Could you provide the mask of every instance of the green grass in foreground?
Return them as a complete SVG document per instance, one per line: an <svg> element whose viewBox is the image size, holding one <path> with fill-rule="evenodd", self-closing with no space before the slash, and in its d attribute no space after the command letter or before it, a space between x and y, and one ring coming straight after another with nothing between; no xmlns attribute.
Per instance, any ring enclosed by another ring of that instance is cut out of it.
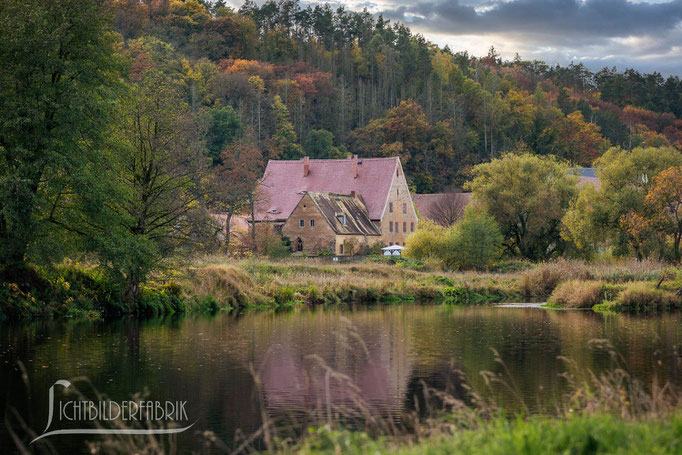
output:
<svg viewBox="0 0 682 455"><path fill-rule="evenodd" d="M373 440L363 433L331 429L327 427L311 429L307 438L297 447L283 450L282 453L312 454L338 453L357 454L378 453L395 454L486 454L490 455L529 454L682 454L682 416L677 414L664 419L652 419L640 421L624 421L612 415L590 415L565 418L535 417L525 420L510 420L498 418L474 430L446 429L416 443L397 444L392 440L383 439Z"/></svg>

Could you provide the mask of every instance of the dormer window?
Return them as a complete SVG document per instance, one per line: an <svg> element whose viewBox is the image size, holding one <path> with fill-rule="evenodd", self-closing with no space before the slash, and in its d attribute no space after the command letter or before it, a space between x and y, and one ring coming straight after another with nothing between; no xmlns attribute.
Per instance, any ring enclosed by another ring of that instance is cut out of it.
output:
<svg viewBox="0 0 682 455"><path fill-rule="evenodd" d="M341 214L343 215L337 215L337 220L344 226L348 225L347 224L347 219L345 214Z"/></svg>

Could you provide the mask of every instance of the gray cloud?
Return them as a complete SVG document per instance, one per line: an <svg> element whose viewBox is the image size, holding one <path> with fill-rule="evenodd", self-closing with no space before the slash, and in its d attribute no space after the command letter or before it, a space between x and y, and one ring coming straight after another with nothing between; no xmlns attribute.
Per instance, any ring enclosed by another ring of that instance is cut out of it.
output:
<svg viewBox="0 0 682 455"><path fill-rule="evenodd" d="M507 53L518 51L524 57L544 59L551 63L557 62L566 63L571 60L583 61L592 68L615 65L680 74L682 69L682 0L659 1L591 0L428 0L407 3L403 0L384 0L378 8L384 17L404 23L429 37L436 36L440 42L457 43L457 37L477 37L503 43L502 50Z"/></svg>
<svg viewBox="0 0 682 455"><path fill-rule="evenodd" d="M588 0L583 2L575 0L520 0L505 2L480 2L479 5L489 7L489 10L477 13L473 2L464 3L459 0L447 0L438 2L429 1L400 6L383 11L385 16L408 23L426 25L439 31L457 34L471 34L485 32L502 33L506 32L549 35L618 37L654 33L671 29L682 21L682 0L676 0L664 3L632 3L625 0Z"/></svg>

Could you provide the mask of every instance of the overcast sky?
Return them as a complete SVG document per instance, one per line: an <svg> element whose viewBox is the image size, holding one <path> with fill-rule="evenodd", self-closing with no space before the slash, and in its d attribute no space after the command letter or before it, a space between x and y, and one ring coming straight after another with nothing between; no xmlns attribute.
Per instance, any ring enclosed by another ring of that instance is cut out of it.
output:
<svg viewBox="0 0 682 455"><path fill-rule="evenodd" d="M415 32L421 33L430 40L442 46L448 44L453 51L465 50L476 56L486 55L489 46L494 45L505 59L511 59L517 51L524 60L540 59L550 64L561 63L582 62L594 70L605 66L630 67L643 71L658 71L664 74L682 75L682 0L349 0L344 2L330 1L333 6L342 3L349 9L360 10L367 8L370 12L383 14L385 18L405 23ZM302 5L325 2L301 0ZM242 4L240 0L232 0L237 4Z"/></svg>

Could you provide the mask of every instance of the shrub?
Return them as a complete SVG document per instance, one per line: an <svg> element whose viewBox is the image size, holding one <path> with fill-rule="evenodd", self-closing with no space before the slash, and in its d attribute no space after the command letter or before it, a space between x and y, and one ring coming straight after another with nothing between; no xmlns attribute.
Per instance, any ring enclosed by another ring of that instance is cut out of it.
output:
<svg viewBox="0 0 682 455"><path fill-rule="evenodd" d="M469 206L460 220L454 225L446 229L429 221L423 222L418 231L410 235L407 239L406 256L417 260L430 261L437 259L441 267L452 269L483 269L489 266L500 255L503 238L494 219L479 209Z"/></svg>
<svg viewBox="0 0 682 455"><path fill-rule="evenodd" d="M103 313L116 315L128 311L121 301L121 288L120 283L106 275L99 269L74 266L59 266L48 269L29 267L0 272L0 319L4 317L19 320L56 316L65 317L100 317Z"/></svg>
<svg viewBox="0 0 682 455"><path fill-rule="evenodd" d="M391 255L389 256L383 255L381 256L373 256L366 259L366 262L384 264L390 264L399 267L417 271L423 271L429 268L425 263L419 260L408 257Z"/></svg>
<svg viewBox="0 0 682 455"><path fill-rule="evenodd" d="M634 282L627 285L625 289L618 295L615 304L616 310L637 312L646 311L660 311L666 309L674 309L682 306L682 297L678 296L672 292L657 288L653 285L649 283L639 282Z"/></svg>
<svg viewBox="0 0 682 455"><path fill-rule="evenodd" d="M184 300L180 297L180 288L173 283L160 287L150 286L142 286L139 300L135 309L138 314L145 315L155 315L170 314L178 312L184 312L186 308Z"/></svg>
<svg viewBox="0 0 682 455"><path fill-rule="evenodd" d="M543 263L532 269L523 273L519 286L522 293L527 297L547 298L560 282L573 279L585 281L592 280L615 284L621 284L633 281L649 281L658 280L665 271L663 264L652 261L631 261L622 263L618 265L600 265L590 264L583 261L559 259L554 261Z"/></svg>
<svg viewBox="0 0 682 455"><path fill-rule="evenodd" d="M265 255L271 258L282 258L291 254L291 242L289 238L278 235L271 226L264 225L260 225L256 228L255 251L259 254Z"/></svg>
<svg viewBox="0 0 682 455"><path fill-rule="evenodd" d="M345 255L349 256L353 256L359 253L359 247L358 243L355 239L349 238L351 239L345 239L343 243L343 251Z"/></svg>
<svg viewBox="0 0 682 455"><path fill-rule="evenodd" d="M199 308L203 310L207 311L211 313L214 313L220 310L221 308L220 302L216 298L212 296L206 296L199 301Z"/></svg>
<svg viewBox="0 0 682 455"><path fill-rule="evenodd" d="M560 282L571 279L588 280L593 279L593 275L587 271L585 264L579 261L568 261L561 259L555 261L544 263L529 271L523 273L521 278L520 289L523 294L527 297L548 298Z"/></svg>
<svg viewBox="0 0 682 455"><path fill-rule="evenodd" d="M548 300L548 304L555 306L570 308L591 308L602 301L604 297L605 283L598 281L590 281L571 280L560 283L554 290Z"/></svg>
<svg viewBox="0 0 682 455"><path fill-rule="evenodd" d="M445 247L445 229L429 220L422 220L419 225L419 229L415 232L409 235L406 240L406 248L403 253L406 257L421 260L431 257L440 257L440 253Z"/></svg>
<svg viewBox="0 0 682 455"><path fill-rule="evenodd" d="M185 288L189 294L203 298L210 296L214 297L220 304L222 308L239 308L258 305L267 304L267 299L259 293L253 281L244 271L232 266L205 266L207 267L189 269L185 283Z"/></svg>
<svg viewBox="0 0 682 455"><path fill-rule="evenodd" d="M382 249L386 246L384 242L382 241L378 241L380 242L376 242L370 246L367 252L368 255L383 255L383 253Z"/></svg>
<svg viewBox="0 0 682 455"><path fill-rule="evenodd" d="M445 301L448 303L461 304L467 304L471 302L472 296L472 290L465 286L451 286L453 287L448 287L443 290L443 293L445 297Z"/></svg>
<svg viewBox="0 0 682 455"><path fill-rule="evenodd" d="M441 257L444 264L452 269L483 269L489 266L493 260L499 258L502 248L503 237L494 219L482 210L472 206L468 206L460 220L446 232L446 248L440 251Z"/></svg>

